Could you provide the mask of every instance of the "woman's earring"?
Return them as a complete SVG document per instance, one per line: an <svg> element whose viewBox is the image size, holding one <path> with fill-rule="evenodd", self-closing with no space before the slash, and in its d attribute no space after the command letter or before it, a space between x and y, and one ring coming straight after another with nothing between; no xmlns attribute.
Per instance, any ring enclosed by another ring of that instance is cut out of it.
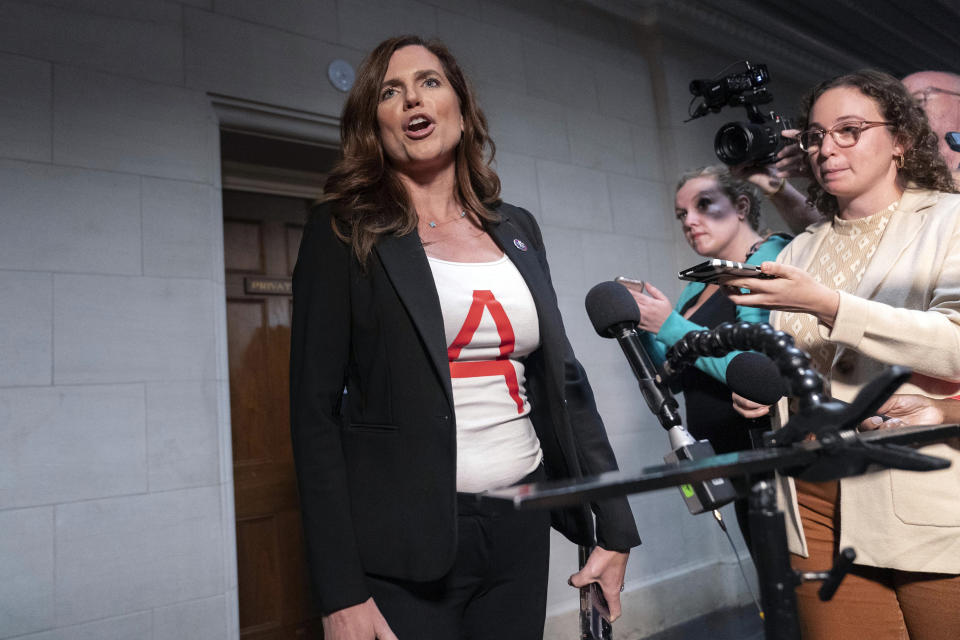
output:
<svg viewBox="0 0 960 640"><path fill-rule="evenodd" d="M894 157L896 166L898 169L902 169L904 166L905 162L905 158L903 154L899 154Z"/></svg>

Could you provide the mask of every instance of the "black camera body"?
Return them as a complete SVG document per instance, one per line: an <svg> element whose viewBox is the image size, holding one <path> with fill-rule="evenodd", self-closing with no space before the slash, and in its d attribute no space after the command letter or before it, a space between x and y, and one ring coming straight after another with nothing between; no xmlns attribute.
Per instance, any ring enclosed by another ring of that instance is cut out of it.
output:
<svg viewBox="0 0 960 640"><path fill-rule="evenodd" d="M743 96L748 95L759 104L771 101L772 97L764 86L771 80L765 64L752 65L745 60L746 71L730 74L717 80L710 79L692 80L689 85L690 91L695 97L701 97L703 102L694 118L706 114L707 109L717 113L724 106L737 106L743 103Z"/></svg>
<svg viewBox="0 0 960 640"><path fill-rule="evenodd" d="M719 129L714 140L714 150L720 160L728 165L750 164L755 165L775 163L777 154L789 141L780 134L786 129L790 128L789 122L778 115L772 113L769 119L760 116L759 121L741 122L729 122Z"/></svg>
<svg viewBox="0 0 960 640"><path fill-rule="evenodd" d="M772 111L766 116L761 113L758 106L772 101L773 97L765 85L771 80L765 64L752 65L745 61L746 71L724 76L716 80L693 80L690 84L690 90L694 97L702 100L689 119L705 116L708 112L719 113L724 106L745 106L749 122L729 122L719 129L714 140L714 150L720 160L728 165L749 164L760 165L775 162L777 153L790 141L780 135L783 130L790 128L790 122Z"/></svg>

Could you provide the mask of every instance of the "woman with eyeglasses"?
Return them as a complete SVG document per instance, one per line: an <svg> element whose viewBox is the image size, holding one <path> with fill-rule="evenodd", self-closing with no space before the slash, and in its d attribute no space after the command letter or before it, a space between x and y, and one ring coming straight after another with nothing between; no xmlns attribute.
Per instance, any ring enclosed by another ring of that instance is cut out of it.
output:
<svg viewBox="0 0 960 640"><path fill-rule="evenodd" d="M821 83L805 99L799 140L815 180L809 188L810 199L829 219L808 228L762 270L775 279L735 279L728 285L750 289L729 295L733 303L771 309L770 323L794 336L797 346L810 353L814 367L827 379L832 397L850 402L861 388L890 364L910 366L915 374L901 392L936 397L955 395L960 387L960 201L922 109L897 79L877 71L861 71ZM818 602L816 583L806 583L797 590L804 639L960 639L960 453L955 445L937 444L921 450L953 461L951 469L926 474L886 470L833 483L780 481L788 503L788 532L796 570L828 570L839 548L854 547L858 560L831 602ZM735 396L740 413L748 417L764 415L769 409ZM776 408L775 424L783 425L790 419L785 399Z"/></svg>

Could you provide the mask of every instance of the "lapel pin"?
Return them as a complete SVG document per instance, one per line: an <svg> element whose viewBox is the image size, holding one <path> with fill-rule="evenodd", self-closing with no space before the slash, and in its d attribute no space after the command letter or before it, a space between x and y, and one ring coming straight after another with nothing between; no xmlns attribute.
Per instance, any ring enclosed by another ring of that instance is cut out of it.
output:
<svg viewBox="0 0 960 640"><path fill-rule="evenodd" d="M515 238L513 241L513 243L519 250L523 251L527 251L527 245L519 239Z"/></svg>

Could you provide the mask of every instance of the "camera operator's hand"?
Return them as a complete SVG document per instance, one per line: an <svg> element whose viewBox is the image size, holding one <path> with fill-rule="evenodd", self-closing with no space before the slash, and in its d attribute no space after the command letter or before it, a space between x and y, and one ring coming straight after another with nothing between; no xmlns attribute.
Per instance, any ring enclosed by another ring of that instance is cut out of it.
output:
<svg viewBox="0 0 960 640"><path fill-rule="evenodd" d="M735 177L755 185L762 191L764 195L770 198L779 194L781 190L790 186L786 181L785 177L781 177L773 164L767 165L742 164L730 166L730 173Z"/></svg>
<svg viewBox="0 0 960 640"><path fill-rule="evenodd" d="M787 129L780 133L785 138L793 139L794 143L788 144L777 153L777 162L773 164L773 170L778 177L787 178L810 177L808 155L799 148L799 144L795 142L800 133L799 129Z"/></svg>
<svg viewBox="0 0 960 640"><path fill-rule="evenodd" d="M777 154L775 163L762 165L746 164L731 166L730 171L737 178L751 182L760 188L766 196L771 197L780 193L784 189L791 186L783 182L788 178L809 177L807 158L806 154L799 149L799 144L792 143L784 146ZM801 133L796 129L786 129L781 134L784 138L794 139Z"/></svg>
<svg viewBox="0 0 960 640"><path fill-rule="evenodd" d="M806 154L800 150L798 144L788 144L778 152L776 163L764 165L738 165L730 167L731 175L756 185L765 194L793 233L798 233L809 225L821 221L822 215L806 201L806 197L788 182L789 177L809 177L807 158ZM800 131L795 129L787 129L780 134L787 138L796 138Z"/></svg>

